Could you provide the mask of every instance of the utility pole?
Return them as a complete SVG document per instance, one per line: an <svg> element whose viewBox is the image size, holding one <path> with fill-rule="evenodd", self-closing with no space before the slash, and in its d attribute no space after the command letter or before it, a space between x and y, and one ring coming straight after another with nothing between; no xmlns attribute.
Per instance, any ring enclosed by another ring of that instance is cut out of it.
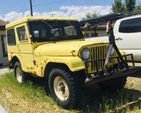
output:
<svg viewBox="0 0 141 113"><path fill-rule="evenodd" d="M33 15L33 11L32 4L32 0L30 0L30 13L32 17Z"/></svg>

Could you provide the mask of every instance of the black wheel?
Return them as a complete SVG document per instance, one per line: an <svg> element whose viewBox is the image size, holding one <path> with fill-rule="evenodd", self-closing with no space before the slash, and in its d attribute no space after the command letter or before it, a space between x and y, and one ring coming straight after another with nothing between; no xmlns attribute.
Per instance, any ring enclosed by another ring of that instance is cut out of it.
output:
<svg viewBox="0 0 141 113"><path fill-rule="evenodd" d="M14 71L15 77L18 83L20 83L20 84L25 82L26 80L26 73L22 71L20 62L17 61L14 66Z"/></svg>
<svg viewBox="0 0 141 113"><path fill-rule="evenodd" d="M112 93L116 93L120 91L122 88L123 90L124 85L125 86L127 79L126 75L125 77L122 77L110 80L104 82L99 84L101 89L106 92Z"/></svg>
<svg viewBox="0 0 141 113"><path fill-rule="evenodd" d="M74 78L69 72L62 69L59 69L55 68L53 69L52 69L49 75L48 84L48 85L51 95L55 101L56 101L58 105L62 106L64 108L71 108L75 106L73 105L75 105L78 98L77 97L77 86L76 82Z"/></svg>

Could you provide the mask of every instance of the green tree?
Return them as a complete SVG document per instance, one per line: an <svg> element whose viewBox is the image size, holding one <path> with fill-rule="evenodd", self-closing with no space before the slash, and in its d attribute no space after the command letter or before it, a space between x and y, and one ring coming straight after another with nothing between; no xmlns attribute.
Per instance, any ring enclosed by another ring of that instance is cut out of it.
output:
<svg viewBox="0 0 141 113"><path fill-rule="evenodd" d="M140 13L141 11L141 5L139 3L135 8L135 10L134 11L138 13Z"/></svg>
<svg viewBox="0 0 141 113"><path fill-rule="evenodd" d="M112 9L113 13L120 13L133 12L136 8L136 6L138 10L138 7L136 5L136 0L114 0L114 4L112 5Z"/></svg>
<svg viewBox="0 0 141 113"><path fill-rule="evenodd" d="M99 16L101 15L95 12L91 12L93 13L87 13L85 17L82 19L87 19L94 18Z"/></svg>
<svg viewBox="0 0 141 113"><path fill-rule="evenodd" d="M125 8L126 12L133 12L136 6L136 0L125 0Z"/></svg>
<svg viewBox="0 0 141 113"><path fill-rule="evenodd" d="M112 5L112 9L113 13L121 13L125 11L124 4L123 5L122 0L114 0L114 4Z"/></svg>

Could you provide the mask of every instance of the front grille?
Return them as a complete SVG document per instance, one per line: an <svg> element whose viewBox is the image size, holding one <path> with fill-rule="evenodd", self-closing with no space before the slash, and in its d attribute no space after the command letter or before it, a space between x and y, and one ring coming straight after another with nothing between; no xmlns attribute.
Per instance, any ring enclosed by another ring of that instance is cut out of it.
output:
<svg viewBox="0 0 141 113"><path fill-rule="evenodd" d="M98 45L91 47L90 46L91 56L91 60L105 59L106 57L106 56L108 49L108 45L104 45L106 44L102 45ZM104 68L103 67L105 62L104 60L102 60L95 62L91 62L90 66L91 64L90 68L91 66L91 72L94 72L96 70L96 66L97 64L97 68L100 70Z"/></svg>

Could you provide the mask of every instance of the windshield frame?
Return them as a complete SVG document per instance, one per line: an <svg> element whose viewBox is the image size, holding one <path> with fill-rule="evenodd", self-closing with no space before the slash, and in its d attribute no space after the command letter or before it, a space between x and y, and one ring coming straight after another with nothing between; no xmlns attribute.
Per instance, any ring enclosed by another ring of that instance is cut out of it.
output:
<svg viewBox="0 0 141 113"><path fill-rule="evenodd" d="M34 42L40 42L55 41L70 40L74 40L83 39L83 34L81 30L80 25L78 21L68 20L31 20L33 21L29 21L28 24L29 28L29 32L31 36L31 41ZM76 35L72 36L69 36L71 37L65 35L65 30L60 32L63 34L61 35L58 36L60 37L51 36L51 32L50 31L51 29L55 29L56 26L56 29L59 28L62 30L63 29L66 27L68 27L69 26L73 26L75 31L76 31ZM39 29L39 30L43 28L46 29L46 37L44 37L38 36L38 39L34 39L37 37L34 37L33 32L34 31L36 30L34 29ZM38 27L40 28L35 28ZM61 25L62 23L62 27Z"/></svg>

